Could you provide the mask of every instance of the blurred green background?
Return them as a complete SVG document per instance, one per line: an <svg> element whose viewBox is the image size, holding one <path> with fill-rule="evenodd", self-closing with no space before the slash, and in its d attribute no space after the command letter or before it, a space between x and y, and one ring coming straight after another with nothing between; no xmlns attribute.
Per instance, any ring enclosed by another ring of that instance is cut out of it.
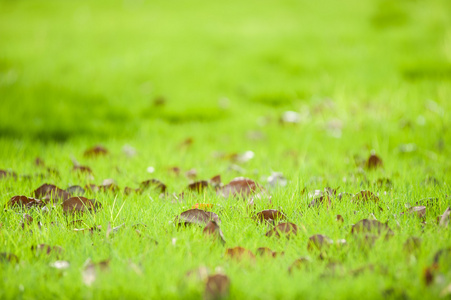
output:
<svg viewBox="0 0 451 300"><path fill-rule="evenodd" d="M117 1L1 0L0 6L0 137L29 137L33 139L63 141L75 136L114 137L123 138L139 136L156 130L155 126L168 126L208 122L210 128L219 122L233 130L248 124L256 124L261 116L277 117L285 110L301 111L304 105L311 107L322 99L332 99L339 109L336 117L357 124L371 120L376 127L380 120L398 126L399 121L415 122L419 116L440 126L450 109L451 79L451 2L446 0L304 1L285 0L243 1L155 1L133 0Z"/></svg>

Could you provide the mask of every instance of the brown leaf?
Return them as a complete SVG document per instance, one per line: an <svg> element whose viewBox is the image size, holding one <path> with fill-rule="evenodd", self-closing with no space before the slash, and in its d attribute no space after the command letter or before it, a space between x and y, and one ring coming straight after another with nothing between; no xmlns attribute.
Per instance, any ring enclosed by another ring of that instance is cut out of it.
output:
<svg viewBox="0 0 451 300"><path fill-rule="evenodd" d="M98 271L104 271L104 272L109 270L109 266L110 260L107 260L101 261L97 263L93 263L88 260L84 269L82 273L82 276L84 284L88 286L92 285L92 283L96 280L98 273Z"/></svg>
<svg viewBox="0 0 451 300"><path fill-rule="evenodd" d="M426 216L426 207L424 206L414 206L416 207L411 207L405 212L401 213L401 215L406 214L413 214L420 218L424 219Z"/></svg>
<svg viewBox="0 0 451 300"><path fill-rule="evenodd" d="M64 249L62 247L58 246L52 246L45 244L40 244L36 246L32 246L31 249L32 251L36 251L38 254L42 253L47 255L54 254L58 256L63 254L64 253Z"/></svg>
<svg viewBox="0 0 451 300"><path fill-rule="evenodd" d="M18 177L16 173L11 171L5 170L0 170L0 179L5 178L9 178L11 177L15 179Z"/></svg>
<svg viewBox="0 0 451 300"><path fill-rule="evenodd" d="M329 195L325 195L318 197L311 201L309 205L308 206L309 208L314 207L316 208L323 207L329 208L332 204L332 203L331 199Z"/></svg>
<svg viewBox="0 0 451 300"><path fill-rule="evenodd" d="M310 259L305 257L300 257L302 258L297 259L292 263L288 269L288 272L291 274L293 271L301 269L305 267L310 263Z"/></svg>
<svg viewBox="0 0 451 300"><path fill-rule="evenodd" d="M152 188L160 192L161 193L165 193L167 188L167 186L163 183L160 181L156 179L151 179L141 182L140 187L140 189L143 191L149 189L147 188Z"/></svg>
<svg viewBox="0 0 451 300"><path fill-rule="evenodd" d="M80 196L84 194L85 192L85 191L81 186L77 185L72 185L74 186L70 186L64 190L70 194L70 195L75 196Z"/></svg>
<svg viewBox="0 0 451 300"><path fill-rule="evenodd" d="M240 261L244 259L249 259L254 260L255 258L254 254L249 250L245 248L239 246L232 248L228 248L225 253L226 257L232 258L236 260Z"/></svg>
<svg viewBox="0 0 451 300"><path fill-rule="evenodd" d="M264 189L252 180L247 178L241 177L237 177L229 183L218 190L217 194L227 198L230 197L241 197L246 198L252 194Z"/></svg>
<svg viewBox="0 0 451 300"><path fill-rule="evenodd" d="M377 203L379 200L379 198L371 192L369 191L364 190L354 195L352 199L352 202L358 203L373 202Z"/></svg>
<svg viewBox="0 0 451 300"><path fill-rule="evenodd" d="M393 235L393 232L386 223L382 223L376 220L363 219L359 221L354 225L352 227L351 233L355 234L364 233L376 233L380 236L383 232L384 233L388 236L389 235Z"/></svg>
<svg viewBox="0 0 451 300"><path fill-rule="evenodd" d="M204 180L200 180L202 181L197 181L188 185L187 189L193 191L197 192L201 192L206 188L209 186L208 182Z"/></svg>
<svg viewBox="0 0 451 300"><path fill-rule="evenodd" d="M203 232L205 235L212 236L216 239L218 239L223 244L225 244L225 241L224 236L219 226L216 221L212 220L211 222L210 220L204 228Z"/></svg>
<svg viewBox="0 0 451 300"><path fill-rule="evenodd" d="M108 154L108 150L105 147L98 145L88 149L84 152L84 157L91 157L104 156Z"/></svg>
<svg viewBox="0 0 451 300"><path fill-rule="evenodd" d="M25 226L27 226L31 225L33 222L33 217L28 214L23 214L23 218L21 224L22 222L22 227L24 230Z"/></svg>
<svg viewBox="0 0 451 300"><path fill-rule="evenodd" d="M195 169L191 169L185 172L185 176L189 179L190 179L194 180L197 176L197 170Z"/></svg>
<svg viewBox="0 0 451 300"><path fill-rule="evenodd" d="M24 196L13 196L9 201L7 205L12 208L17 207L23 208L38 207L43 206L46 204L41 201L37 199Z"/></svg>
<svg viewBox="0 0 451 300"><path fill-rule="evenodd" d="M439 267L437 264L432 264L431 266L427 267L423 270L423 280L426 286L427 286L431 285L434 281L434 279Z"/></svg>
<svg viewBox="0 0 451 300"><path fill-rule="evenodd" d="M219 175L217 175L213 177L209 180L209 182L214 188L218 188L220 187L222 183L221 180L221 176Z"/></svg>
<svg viewBox="0 0 451 300"><path fill-rule="evenodd" d="M181 224L187 225L194 224L203 226L207 224L208 222L213 220L218 224L220 224L220 220L217 214L198 209L192 209L185 211L175 218L175 224L178 225L183 225Z"/></svg>
<svg viewBox="0 0 451 300"><path fill-rule="evenodd" d="M286 220L287 219L285 215L281 212L277 210L271 209L267 209L269 210L264 210L259 212L255 215L255 219L260 222L266 221L274 224L275 221L284 220Z"/></svg>
<svg viewBox="0 0 451 300"><path fill-rule="evenodd" d="M2 252L0 254L0 262L19 262L19 258L14 254L10 253Z"/></svg>
<svg viewBox="0 0 451 300"><path fill-rule="evenodd" d="M204 295L204 300L216 300L228 298L229 294L230 286L230 279L226 275L220 274L216 274L208 276L205 288Z"/></svg>
<svg viewBox="0 0 451 300"><path fill-rule="evenodd" d="M286 253L283 252L280 252L280 253L272 251L270 248L265 247L261 247L256 250L256 255L263 256L270 256L274 258L276 258L278 256L282 256Z"/></svg>
<svg viewBox="0 0 451 300"><path fill-rule="evenodd" d="M333 244L333 240L328 237L324 235L318 234L311 236L308 241L307 248L310 251L317 251L317 250L321 251L326 249L330 247L329 246Z"/></svg>
<svg viewBox="0 0 451 300"><path fill-rule="evenodd" d="M450 219L451 209L449 206L442 215L440 219L439 226L444 227L448 227Z"/></svg>
<svg viewBox="0 0 451 300"><path fill-rule="evenodd" d="M68 213L69 212L75 213L76 212L84 212L91 211L95 212L97 209L101 208L101 203L100 203L95 200L88 199L84 197L72 197L62 203L62 207L64 212Z"/></svg>
<svg viewBox="0 0 451 300"><path fill-rule="evenodd" d="M279 237L284 236L288 238L291 236L293 236L297 235L298 227L298 226L292 223L287 222L285 223L281 223L276 226L271 230L266 233L267 238L268 237L275 236L279 238Z"/></svg>
<svg viewBox="0 0 451 300"><path fill-rule="evenodd" d="M120 189L116 183L113 179L105 179L99 187L99 191L104 192L112 192L116 193L119 192Z"/></svg>
<svg viewBox="0 0 451 300"><path fill-rule="evenodd" d="M52 184L49 184L45 183L39 187L35 190L32 193L34 197L41 199L45 202L48 202L52 200L55 202L62 202L70 198L71 194L68 192Z"/></svg>
<svg viewBox="0 0 451 300"><path fill-rule="evenodd" d="M366 168L371 169L375 169L383 166L383 163L381 158L375 154L371 154L366 163Z"/></svg>
<svg viewBox="0 0 451 300"><path fill-rule="evenodd" d="M93 173L90 167L86 166L78 165L74 165L72 170L75 172L80 173L90 174L91 175Z"/></svg>
<svg viewBox="0 0 451 300"><path fill-rule="evenodd" d="M34 159L34 164L39 167L45 167L45 163L44 160L39 157L36 157L35 161Z"/></svg>
<svg viewBox="0 0 451 300"><path fill-rule="evenodd" d="M336 221L341 225L344 223L344 219L341 215L337 215L336 217Z"/></svg>

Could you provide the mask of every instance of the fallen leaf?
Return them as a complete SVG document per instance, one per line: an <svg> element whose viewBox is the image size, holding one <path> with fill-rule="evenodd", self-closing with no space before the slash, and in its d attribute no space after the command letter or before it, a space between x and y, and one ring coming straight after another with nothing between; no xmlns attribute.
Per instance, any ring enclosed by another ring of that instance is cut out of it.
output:
<svg viewBox="0 0 451 300"><path fill-rule="evenodd" d="M428 286L431 285L434 281L435 276L438 270L438 265L436 264L434 264L430 266L425 268L423 271L423 281L427 287Z"/></svg>
<svg viewBox="0 0 451 300"><path fill-rule="evenodd" d="M443 257L448 260L451 258L451 247L447 248L443 248L438 250L435 254L433 260L435 264L438 264L443 258Z"/></svg>
<svg viewBox="0 0 451 300"><path fill-rule="evenodd" d="M0 262L19 262L19 258L14 254L10 253L2 252L0 254Z"/></svg>
<svg viewBox="0 0 451 300"><path fill-rule="evenodd" d="M74 165L72 170L75 172L79 173L83 173L92 175L93 172L92 171L90 167L86 166L78 165Z"/></svg>
<svg viewBox="0 0 451 300"><path fill-rule="evenodd" d="M341 225L344 223L344 219L341 215L337 215L336 217L336 221Z"/></svg>
<svg viewBox="0 0 451 300"><path fill-rule="evenodd" d="M440 219L439 226L444 227L448 227L450 219L451 209L449 206L442 215Z"/></svg>
<svg viewBox="0 0 451 300"><path fill-rule="evenodd" d="M13 196L9 201L7 205L12 208L17 207L24 208L37 207L45 205L46 204L37 199L24 196Z"/></svg>
<svg viewBox="0 0 451 300"><path fill-rule="evenodd" d="M285 215L281 212L277 210L271 209L267 209L269 210L264 210L259 212L255 215L255 219L260 222L262 222L266 221L274 224L275 221L284 220L286 220L287 219Z"/></svg>
<svg viewBox="0 0 451 300"><path fill-rule="evenodd" d="M426 207L424 206L416 206L414 207L410 207L408 210L408 211L401 213L401 215L406 214L413 214L420 218L424 219L426 216Z"/></svg>
<svg viewBox="0 0 451 300"><path fill-rule="evenodd" d="M305 267L310 263L310 259L305 257L302 257L297 259L290 265L289 269L288 267L288 272L291 274L293 271L298 270L299 270Z"/></svg>
<svg viewBox="0 0 451 300"><path fill-rule="evenodd" d="M86 261L85 263L85 267L82 273L82 275L83 281L85 285L90 286L94 283L97 277L98 273L98 271L107 271L109 270L109 266L110 260L107 260L101 261L97 263L93 263L88 259L87 263Z"/></svg>
<svg viewBox="0 0 451 300"><path fill-rule="evenodd" d="M187 189L193 191L197 192L201 192L206 188L209 186L208 182L204 180L200 180L202 181L197 181L188 185Z"/></svg>
<svg viewBox="0 0 451 300"><path fill-rule="evenodd" d="M281 223L276 226L265 234L268 237L276 236L277 237L284 236L288 238L291 236L293 236L297 235L298 227L298 226L292 223L286 222L288 223Z"/></svg>
<svg viewBox="0 0 451 300"><path fill-rule="evenodd" d="M206 235L214 237L215 239L219 239L223 245L225 242L224 236L219 226L216 221L212 220L211 222L210 220L204 228L203 233Z"/></svg>
<svg viewBox="0 0 451 300"><path fill-rule="evenodd" d="M24 230L25 226L27 226L31 225L33 222L33 217L28 214L23 214L22 222L20 223L22 223L22 227Z"/></svg>
<svg viewBox="0 0 451 300"><path fill-rule="evenodd" d="M237 260L240 261L244 259L249 259L254 260L255 258L254 254L249 250L245 248L239 246L232 248L228 248L226 251L226 257L232 258Z"/></svg>
<svg viewBox="0 0 451 300"><path fill-rule="evenodd" d="M371 154L366 163L366 168L369 169L376 169L383 166L383 163L381 158L375 154Z"/></svg>
<svg viewBox="0 0 451 300"><path fill-rule="evenodd" d="M45 183L33 191L32 195L37 198L38 198L46 202L52 201L57 202L62 202L71 197L70 193L52 184L49 184Z"/></svg>
<svg viewBox="0 0 451 300"><path fill-rule="evenodd" d="M252 180L247 178L241 177L237 177L229 183L218 190L217 194L222 196L226 198L231 197L239 197L246 198L254 193L265 190Z"/></svg>
<svg viewBox="0 0 451 300"><path fill-rule="evenodd" d="M219 175L217 175L213 177L209 180L209 182L214 188L218 188L220 187L222 183L221 180L221 176Z"/></svg>
<svg viewBox="0 0 451 300"><path fill-rule="evenodd" d="M317 234L312 236L310 236L308 241L307 248L309 251L314 251L318 250L321 251L326 249L333 244L333 240L326 236L321 234Z"/></svg>
<svg viewBox="0 0 451 300"><path fill-rule="evenodd" d="M156 179L152 179L148 180L141 182L140 187L142 191L149 189L147 188L152 188L160 192L161 193L165 193L167 188L167 186L163 183L160 181Z"/></svg>
<svg viewBox="0 0 451 300"><path fill-rule="evenodd" d="M379 200L379 198L371 192L369 191L364 190L354 195L352 199L352 202L358 203L373 202L377 203Z"/></svg>
<svg viewBox="0 0 451 300"><path fill-rule="evenodd" d="M85 192L85 191L81 186L77 185L72 185L74 186L70 186L64 190L70 194L70 195L75 196L80 196L84 194Z"/></svg>
<svg viewBox="0 0 451 300"><path fill-rule="evenodd" d="M112 179L105 179L99 187L99 190L103 192L112 192L116 193L120 190L118 186L114 180Z"/></svg>
<svg viewBox="0 0 451 300"><path fill-rule="evenodd" d="M230 286L230 279L226 275L220 274L216 274L208 276L205 288L204 295L204 300L216 300L228 298L229 294Z"/></svg>
<svg viewBox="0 0 451 300"><path fill-rule="evenodd" d="M5 170L0 170L0 179L5 178L7 178L11 177L16 179L18 177L16 173L11 171Z"/></svg>
<svg viewBox="0 0 451 300"><path fill-rule="evenodd" d="M384 233L388 236L393 234L393 232L386 223L382 223L376 220L363 219L359 221L354 225L352 227L351 233L355 234L364 233L376 233L380 236L383 232Z"/></svg>
<svg viewBox="0 0 451 300"><path fill-rule="evenodd" d="M72 197L62 203L62 207L64 212L73 212L71 213L78 212L84 212L91 211L95 212L98 209L102 207L100 203L94 199L95 200L88 199L84 197Z"/></svg>
<svg viewBox="0 0 451 300"><path fill-rule="evenodd" d="M104 147L100 145L97 145L93 147L88 149L84 152L84 157L91 157L104 156L108 154L108 150Z"/></svg>
<svg viewBox="0 0 451 300"><path fill-rule="evenodd" d="M191 169L185 172L185 176L189 179L195 179L197 177L197 173L196 169Z"/></svg>
<svg viewBox="0 0 451 300"><path fill-rule="evenodd" d="M175 218L175 223L178 225L183 225L181 224L187 225L194 224L203 226L207 224L208 222L213 220L218 224L220 224L220 220L217 214L198 209L191 209L181 213L180 215Z"/></svg>

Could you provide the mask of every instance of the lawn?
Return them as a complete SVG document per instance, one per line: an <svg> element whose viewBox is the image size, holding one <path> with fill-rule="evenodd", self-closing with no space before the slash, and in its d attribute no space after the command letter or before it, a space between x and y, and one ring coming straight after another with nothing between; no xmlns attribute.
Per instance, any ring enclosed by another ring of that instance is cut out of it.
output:
<svg viewBox="0 0 451 300"><path fill-rule="evenodd" d="M200 299L332 299L431 299L451 296L451 235L450 230L451 180L451 3L445 0L417 1L410 0L282 1L160 1L126 0L122 1L0 0L0 193L3 205L0 215L0 299ZM260 220L257 213L270 209L279 211L275 219ZM36 190L45 183L58 187ZM188 188L196 182L205 189ZM253 181L232 181L239 176ZM246 248L241 257L235 247ZM204 228L213 216L218 219ZM77 184L81 189L65 190ZM293 227L285 232L283 223Z"/></svg>

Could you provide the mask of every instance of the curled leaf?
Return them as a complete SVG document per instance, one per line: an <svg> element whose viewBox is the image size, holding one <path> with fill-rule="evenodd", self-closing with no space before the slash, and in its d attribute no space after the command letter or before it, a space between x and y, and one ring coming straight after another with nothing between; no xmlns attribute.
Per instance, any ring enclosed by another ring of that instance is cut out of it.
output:
<svg viewBox="0 0 451 300"><path fill-rule="evenodd" d="M211 222L210 220L204 228L203 233L206 235L214 237L214 238L219 240L222 244L225 244L225 241L224 236L219 226L216 221L212 220Z"/></svg>
<svg viewBox="0 0 451 300"><path fill-rule="evenodd" d="M42 185L35 190L33 192L33 196L37 198L41 199L45 202L48 202L52 200L55 202L62 202L71 197L70 193L52 184L47 184L47 183Z"/></svg>
<svg viewBox="0 0 451 300"><path fill-rule="evenodd" d="M383 166L383 163L381 158L375 154L371 154L367 161L366 160L366 165L365 165L367 169L375 169Z"/></svg>
<svg viewBox="0 0 451 300"><path fill-rule="evenodd" d="M12 208L17 207L24 208L37 207L44 206L45 203L37 199L24 196L13 196L9 201L7 205Z"/></svg>
<svg viewBox="0 0 451 300"><path fill-rule="evenodd" d="M351 233L355 234L364 233L371 233L375 234L380 235L384 233L388 235L393 235L393 232L386 223L382 223L376 220L362 219L354 225L352 227Z"/></svg>
<svg viewBox="0 0 451 300"><path fill-rule="evenodd" d="M264 190L264 189L257 184L257 183L250 179L242 177L237 177L229 183L218 190L217 194L222 196L226 198L231 197L239 197L246 198L255 193Z"/></svg>
<svg viewBox="0 0 451 300"><path fill-rule="evenodd" d="M208 182L204 180L200 180L202 181L197 181L188 185L187 189L193 191L197 192L201 192L209 186Z"/></svg>

